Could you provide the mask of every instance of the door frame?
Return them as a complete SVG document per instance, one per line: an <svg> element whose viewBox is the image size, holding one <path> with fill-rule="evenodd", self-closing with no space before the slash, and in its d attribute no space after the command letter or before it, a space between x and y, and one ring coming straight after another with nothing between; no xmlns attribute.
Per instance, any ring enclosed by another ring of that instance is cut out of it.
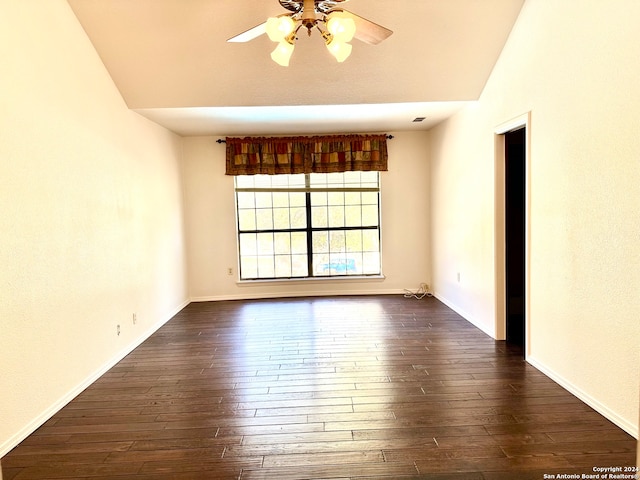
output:
<svg viewBox="0 0 640 480"><path fill-rule="evenodd" d="M530 326L530 293L531 213L531 190L530 186L531 172L531 111L521 115L499 125L494 128L494 147L495 157L494 161L495 183L494 201L495 213L494 249L495 307L495 339L500 340L506 340L506 260L505 193L505 134L525 127L525 285L524 308L525 324L524 332L525 336L524 353L525 359L529 356L531 347Z"/></svg>

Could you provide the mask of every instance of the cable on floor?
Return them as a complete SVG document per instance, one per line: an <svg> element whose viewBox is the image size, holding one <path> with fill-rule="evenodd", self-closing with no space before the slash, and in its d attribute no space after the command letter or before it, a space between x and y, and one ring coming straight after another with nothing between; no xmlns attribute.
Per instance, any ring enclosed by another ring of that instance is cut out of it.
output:
<svg viewBox="0 0 640 480"><path fill-rule="evenodd" d="M432 293L429 292L429 286L425 283L421 283L418 290L415 292L410 291L412 290L405 289L404 298L410 298L421 299L425 297L433 297Z"/></svg>

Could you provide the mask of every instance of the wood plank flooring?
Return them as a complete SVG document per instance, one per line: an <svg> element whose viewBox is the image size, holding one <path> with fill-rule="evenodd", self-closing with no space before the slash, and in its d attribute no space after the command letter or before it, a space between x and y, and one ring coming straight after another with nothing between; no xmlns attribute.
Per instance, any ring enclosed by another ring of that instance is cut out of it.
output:
<svg viewBox="0 0 640 480"><path fill-rule="evenodd" d="M190 305L1 460L4 480L69 478L76 479L178 480L187 479L335 479L527 480L562 474L593 474L593 466L635 466L635 440L522 360L522 352L485 335L435 299L404 299L401 295L196 303Z"/></svg>

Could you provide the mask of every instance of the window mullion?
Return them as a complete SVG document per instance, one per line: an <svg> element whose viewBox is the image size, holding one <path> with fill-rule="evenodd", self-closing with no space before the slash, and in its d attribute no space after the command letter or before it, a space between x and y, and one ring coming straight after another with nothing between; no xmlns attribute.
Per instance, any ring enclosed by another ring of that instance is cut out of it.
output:
<svg viewBox="0 0 640 480"><path fill-rule="evenodd" d="M313 248L312 225L311 193L308 189L310 188L310 174L305 174L305 186L307 190L305 194L306 214L306 224L307 246L307 255L308 277L314 277L313 262Z"/></svg>
<svg viewBox="0 0 640 480"><path fill-rule="evenodd" d="M277 276L277 267L276 269L277 261L277 257L275 237L276 235L274 231L275 229L275 216L274 197L274 193L270 191L270 201L271 207L270 211L271 215L271 227L272 231L271 236L272 250L273 248L272 259L272 265L274 276Z"/></svg>

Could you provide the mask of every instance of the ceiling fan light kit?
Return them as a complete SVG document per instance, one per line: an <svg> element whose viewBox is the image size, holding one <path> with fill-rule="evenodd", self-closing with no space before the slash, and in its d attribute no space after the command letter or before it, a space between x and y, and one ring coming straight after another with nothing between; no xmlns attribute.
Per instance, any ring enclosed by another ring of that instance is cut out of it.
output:
<svg viewBox="0 0 640 480"><path fill-rule="evenodd" d="M279 44L271 54L272 60L282 66L288 66L295 47L298 31L304 26L307 30L310 37L312 33L312 29L316 28L324 40L328 50L339 62L344 62L350 55L352 51L352 46L349 42L355 37L366 43L376 44L390 36L393 32L388 29L340 8L335 7L346 0L279 0L280 5L294 13L268 18L266 22L229 39L228 42L246 42L266 32L271 41Z"/></svg>

